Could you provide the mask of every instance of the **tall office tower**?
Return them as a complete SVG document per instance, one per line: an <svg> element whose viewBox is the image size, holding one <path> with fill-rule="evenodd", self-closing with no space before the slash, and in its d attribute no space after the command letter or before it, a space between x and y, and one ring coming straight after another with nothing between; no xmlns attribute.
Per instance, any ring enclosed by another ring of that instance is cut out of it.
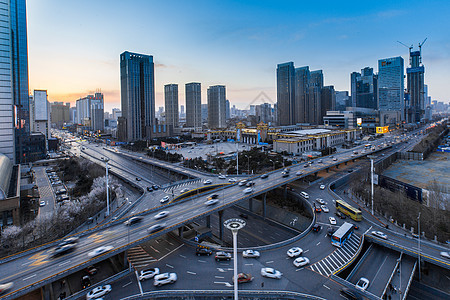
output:
<svg viewBox="0 0 450 300"><path fill-rule="evenodd" d="M186 126L192 128L201 128L202 124L202 115L201 92L201 83L192 82L185 85L186 109ZM205 120L208 119L206 115ZM207 113L207 108L206 111Z"/></svg>
<svg viewBox="0 0 450 300"><path fill-rule="evenodd" d="M122 134L118 138L123 141L132 141L145 139L150 137L151 128L155 123L155 100L154 67L153 56L134 53L126 51L120 55L121 83L121 107L122 115L118 125L118 131Z"/></svg>
<svg viewBox="0 0 450 300"><path fill-rule="evenodd" d="M310 75L309 66L304 66L306 67L295 68L295 120L294 118L295 123L306 123L308 118L308 88L310 80Z"/></svg>
<svg viewBox="0 0 450 300"><path fill-rule="evenodd" d="M377 83L378 91L377 93L378 97L378 104L379 110L391 110L400 111L403 117L404 111L404 62L402 57L395 57L391 58L381 59L378 62L378 85Z"/></svg>
<svg viewBox="0 0 450 300"><path fill-rule="evenodd" d="M74 124L78 123L77 122L77 111L76 106L74 107L70 107L70 121Z"/></svg>
<svg viewBox="0 0 450 300"><path fill-rule="evenodd" d="M278 64L277 67L277 101L278 125L282 126L285 125L294 125L296 120L295 115L295 71L293 62L286 62L288 63Z"/></svg>
<svg viewBox="0 0 450 300"><path fill-rule="evenodd" d="M338 111L345 111L347 106L351 106L351 99L349 96L349 95L348 91L336 91L335 94L336 107L334 108Z"/></svg>
<svg viewBox="0 0 450 300"><path fill-rule="evenodd" d="M121 110L118 108L113 108L112 111L112 119L117 120L119 116L120 117L121 115Z"/></svg>
<svg viewBox="0 0 450 300"><path fill-rule="evenodd" d="M201 104L201 114L202 122L207 122L208 118L208 104Z"/></svg>
<svg viewBox="0 0 450 300"><path fill-rule="evenodd" d="M377 75L374 75L373 68L367 67L363 69L362 68L361 73L355 72L351 73L351 89L352 101L355 107L378 109L377 100Z"/></svg>
<svg viewBox="0 0 450 300"><path fill-rule="evenodd" d="M104 127L104 95L98 92L93 95L87 95L86 97L78 99L76 102L76 106L77 114L76 123L85 126L87 130L96 131L103 131Z"/></svg>
<svg viewBox="0 0 450 300"><path fill-rule="evenodd" d="M179 127L179 123L178 100L178 85L176 84L168 84L164 86L165 104L165 124L174 127L172 128L177 128Z"/></svg>
<svg viewBox="0 0 450 300"><path fill-rule="evenodd" d="M407 123L413 123L420 122L424 115L425 111L424 84L424 67L422 63L421 50L421 46L419 43L419 51L411 51L410 47L410 67L406 69L407 75L407 91L409 95L410 99L409 107L406 108L406 119Z"/></svg>
<svg viewBox="0 0 450 300"><path fill-rule="evenodd" d="M91 120L90 124L91 130L96 132L103 131L104 129L104 109L103 98L103 94L101 94L101 99L95 99L91 100L90 111L90 120Z"/></svg>
<svg viewBox="0 0 450 300"><path fill-rule="evenodd" d="M53 102L50 106L50 116L51 124L54 124L57 128L61 129L65 123L71 122L70 121L70 103L63 104L65 103L61 102Z"/></svg>
<svg viewBox="0 0 450 300"><path fill-rule="evenodd" d="M46 145L46 149L48 149L47 144L48 139L50 136L50 106L48 101L47 92L46 90L34 90L33 96L34 118L33 116L34 122L33 126L34 132L38 132L42 133L45 137Z"/></svg>
<svg viewBox="0 0 450 300"><path fill-rule="evenodd" d="M255 116L256 114L256 106L254 105L250 105L248 114L251 115Z"/></svg>
<svg viewBox="0 0 450 300"><path fill-rule="evenodd" d="M226 100L226 120L230 119L230 101L228 100Z"/></svg>
<svg viewBox="0 0 450 300"><path fill-rule="evenodd" d="M305 122L313 124L322 124L321 113L322 113L321 102L321 93L323 86L323 74L322 70L310 71L310 80L308 86L308 93L306 109L306 114L307 118L306 118Z"/></svg>
<svg viewBox="0 0 450 300"><path fill-rule="evenodd" d="M323 117L326 116L326 112L328 111L335 110L336 104L336 98L334 86L324 86L321 91L321 113L319 119L319 124L323 124Z"/></svg>
<svg viewBox="0 0 450 300"><path fill-rule="evenodd" d="M317 70L315 71L311 71L310 74L310 81L309 85L312 86L316 86L320 88L320 89L323 88L324 84L323 70Z"/></svg>
<svg viewBox="0 0 450 300"><path fill-rule="evenodd" d="M226 128L226 90L225 86L221 85L217 85L215 86L210 86L207 91L208 113L208 126L210 129L215 128Z"/></svg>
<svg viewBox="0 0 450 300"><path fill-rule="evenodd" d="M273 118L272 115L273 111L271 105L272 104L266 103L259 105L256 106L256 113L257 123L262 122L268 124L271 122L273 122Z"/></svg>

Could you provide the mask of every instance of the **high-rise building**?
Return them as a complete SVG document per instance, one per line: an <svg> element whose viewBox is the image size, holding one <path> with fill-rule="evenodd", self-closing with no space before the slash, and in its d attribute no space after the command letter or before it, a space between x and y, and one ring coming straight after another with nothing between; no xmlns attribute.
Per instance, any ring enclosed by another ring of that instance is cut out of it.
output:
<svg viewBox="0 0 450 300"><path fill-rule="evenodd" d="M118 108L113 108L112 111L112 119L117 120L122 114L121 115L121 110Z"/></svg>
<svg viewBox="0 0 450 300"><path fill-rule="evenodd" d="M70 121L75 124L77 120L77 111L76 106L74 107L70 107L69 111L70 115Z"/></svg>
<svg viewBox="0 0 450 300"><path fill-rule="evenodd" d="M257 123L262 122L268 124L272 122L273 122L273 110L270 103L265 103L263 104L255 106Z"/></svg>
<svg viewBox="0 0 450 300"><path fill-rule="evenodd" d="M98 92L93 95L87 95L86 97L78 99L76 102L76 106L77 114L76 123L85 126L87 130L96 131L100 130L101 132L104 128L104 95Z"/></svg>
<svg viewBox="0 0 450 300"><path fill-rule="evenodd" d="M118 138L123 141L132 141L145 139L150 137L150 133L155 122L155 100L154 67L153 56L133 53L127 51L120 54L121 86L121 106L122 116L119 121L118 128L119 135Z"/></svg>
<svg viewBox="0 0 450 300"><path fill-rule="evenodd" d="M322 108L321 101L322 99L321 94L323 86L324 79L323 78L323 74L322 70L310 71L310 80L308 84L308 93L306 111L307 120L306 118L305 122L312 124L322 124Z"/></svg>
<svg viewBox="0 0 450 300"><path fill-rule="evenodd" d="M322 124L323 120L323 117L326 116L327 111L334 111L336 106L336 99L334 86L324 86L321 91L321 114L319 118L319 124Z"/></svg>
<svg viewBox="0 0 450 300"><path fill-rule="evenodd" d="M367 67L363 69L362 68L361 73L355 72L351 73L351 92L352 102L355 107L378 109L377 100L377 75L374 75L373 68Z"/></svg>
<svg viewBox="0 0 450 300"><path fill-rule="evenodd" d="M70 103L63 104L65 103L62 102L53 102L50 106L50 114L51 124L55 124L53 125L60 129L63 127L64 123L66 123L70 122Z"/></svg>
<svg viewBox="0 0 450 300"><path fill-rule="evenodd" d="M378 93L377 91L378 99L378 104L379 110L391 110L400 111L403 116L404 110L404 61L402 57L395 57L391 58L381 59L378 62Z"/></svg>
<svg viewBox="0 0 450 300"><path fill-rule="evenodd" d="M210 86L207 91L208 113L208 127L212 129L213 128L226 128L226 87L222 85L217 85L215 86Z"/></svg>
<svg viewBox="0 0 450 300"><path fill-rule="evenodd" d="M422 63L421 50L421 45L418 51L410 51L410 67L406 69L407 75L407 91L409 95L409 105L406 109L406 121L409 123L414 123L419 122L424 116L425 110L424 71L424 67Z"/></svg>
<svg viewBox="0 0 450 300"><path fill-rule="evenodd" d="M336 91L335 94L336 108L334 108L338 111L342 111L346 110L346 107L351 106L352 106L351 97L350 99L348 91Z"/></svg>
<svg viewBox="0 0 450 300"><path fill-rule="evenodd" d="M230 109L230 101L228 100L226 100L226 120L230 119L231 112Z"/></svg>
<svg viewBox="0 0 450 300"><path fill-rule="evenodd" d="M293 62L286 62L288 63L278 64L277 67L277 101L278 125L290 125L295 124L295 70Z"/></svg>
<svg viewBox="0 0 450 300"><path fill-rule="evenodd" d="M190 128L201 128L202 124L202 115L201 92L201 83L192 82L185 85L186 109L186 126ZM207 117L206 115L205 119L206 121ZM206 111L207 114L207 108Z"/></svg>
<svg viewBox="0 0 450 300"><path fill-rule="evenodd" d="M172 128L177 128L179 127L179 123L178 100L178 85L176 84L168 84L164 86L165 104L165 124L174 127Z"/></svg>
<svg viewBox="0 0 450 300"><path fill-rule="evenodd" d="M184 105L180 105L180 118L185 118L185 107Z"/></svg>
<svg viewBox="0 0 450 300"><path fill-rule="evenodd" d="M310 80L310 71L308 66L303 67L295 68L295 120L294 118L295 123L306 123L308 119L308 88Z"/></svg>
<svg viewBox="0 0 450 300"><path fill-rule="evenodd" d="M48 149L47 144L48 139L50 136L50 128L51 130L50 121L50 106L48 101L47 90L34 90L33 97L34 117L33 116L34 123L32 127L34 132L38 132L42 133L45 137L46 145L46 149Z"/></svg>
<svg viewBox="0 0 450 300"><path fill-rule="evenodd" d="M207 122L208 120L208 104L201 104L201 114L202 122Z"/></svg>

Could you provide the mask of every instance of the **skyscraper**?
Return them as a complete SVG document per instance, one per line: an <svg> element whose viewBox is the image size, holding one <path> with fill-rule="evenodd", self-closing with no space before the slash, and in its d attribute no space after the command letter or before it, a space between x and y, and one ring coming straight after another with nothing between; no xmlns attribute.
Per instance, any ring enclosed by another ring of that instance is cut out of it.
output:
<svg viewBox="0 0 450 300"><path fill-rule="evenodd" d="M177 128L179 127L179 123L178 100L178 85L176 84L168 84L164 86L165 104L165 120L166 125L172 126L173 128Z"/></svg>
<svg viewBox="0 0 450 300"><path fill-rule="evenodd" d="M226 100L226 120L230 119L230 101L228 100Z"/></svg>
<svg viewBox="0 0 450 300"><path fill-rule="evenodd" d="M319 124L323 124L323 117L326 116L326 112L328 111L335 110L336 104L336 96L334 86L324 86L321 91L321 113L319 119Z"/></svg>
<svg viewBox="0 0 450 300"><path fill-rule="evenodd" d="M208 128L222 128L226 127L226 90L225 86L221 85L217 85L215 86L210 86L207 91L208 113Z"/></svg>
<svg viewBox="0 0 450 300"><path fill-rule="evenodd" d="M186 107L186 127L201 128L202 124L202 119L201 96L201 83L192 82L185 85Z"/></svg>
<svg viewBox="0 0 450 300"><path fill-rule="evenodd" d="M294 84L295 80L295 71L293 62L286 62L288 63L278 64L277 67L277 105L278 121L278 125L290 125L295 124L295 88Z"/></svg>
<svg viewBox="0 0 450 300"><path fill-rule="evenodd" d="M419 122L423 118L425 111L425 106L424 73L424 66L422 65L421 48L421 44L418 51L410 51L410 66L407 70L407 91L410 97L409 106L406 110L406 120L408 123L412 123Z"/></svg>
<svg viewBox="0 0 450 300"><path fill-rule="evenodd" d="M322 99L321 94L323 86L324 79L323 78L323 74L322 70L310 71L310 80L308 84L308 94L306 112L307 119L305 121L312 124L322 124L322 116L321 118L322 108L321 101Z"/></svg>
<svg viewBox="0 0 450 300"><path fill-rule="evenodd" d="M378 108L377 101L377 76L373 72L373 68L367 67L363 69L362 68L361 73L355 72L351 73L351 94L352 100L354 107L377 109Z"/></svg>
<svg viewBox="0 0 450 300"><path fill-rule="evenodd" d="M391 110L400 111L403 116L404 110L404 62L402 57L392 57L394 58L380 59L378 62L378 102L379 110Z"/></svg>
<svg viewBox="0 0 450 300"><path fill-rule="evenodd" d="M151 128L155 123L155 108L154 67L153 56L133 53L127 51L120 54L121 86L121 105L122 117L119 118L118 130L119 134L119 139L123 141L132 141L145 139L150 137Z"/></svg>
<svg viewBox="0 0 450 300"><path fill-rule="evenodd" d="M46 149L48 149L47 144L48 146L48 139L50 136L50 108L48 100L47 91L45 90L34 90L33 97L34 114L33 118L34 122L33 126L33 131L42 133L45 137Z"/></svg>
<svg viewBox="0 0 450 300"><path fill-rule="evenodd" d="M295 123L306 123L308 119L308 88L310 80L310 71L308 66L304 66L306 67L295 68Z"/></svg>
<svg viewBox="0 0 450 300"><path fill-rule="evenodd" d="M76 105L77 113L76 123L85 126L89 130L93 131L104 130L104 94L98 92L93 95L88 95L85 97L81 98L76 101Z"/></svg>

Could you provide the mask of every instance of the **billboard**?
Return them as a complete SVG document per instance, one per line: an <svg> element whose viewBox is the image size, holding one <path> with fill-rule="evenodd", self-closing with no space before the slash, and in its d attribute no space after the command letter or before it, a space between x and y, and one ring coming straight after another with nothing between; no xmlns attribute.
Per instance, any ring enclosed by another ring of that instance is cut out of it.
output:
<svg viewBox="0 0 450 300"><path fill-rule="evenodd" d="M381 134L387 133L389 130L388 131L389 127L388 126L384 126L382 127L376 127L376 133Z"/></svg>
<svg viewBox="0 0 450 300"><path fill-rule="evenodd" d="M357 118L357 125L360 126L362 125L362 118Z"/></svg>

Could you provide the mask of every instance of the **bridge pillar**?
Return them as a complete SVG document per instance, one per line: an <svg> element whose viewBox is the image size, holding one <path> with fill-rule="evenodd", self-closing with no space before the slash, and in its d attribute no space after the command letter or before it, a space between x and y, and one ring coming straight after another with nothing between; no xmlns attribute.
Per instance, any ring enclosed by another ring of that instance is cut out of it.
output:
<svg viewBox="0 0 450 300"><path fill-rule="evenodd" d="M339 164L337 164L336 167L336 169L339 169Z"/></svg>
<svg viewBox="0 0 450 300"><path fill-rule="evenodd" d="M210 215L207 215L206 218L206 224L207 228L211 228L211 224Z"/></svg>
<svg viewBox="0 0 450 300"><path fill-rule="evenodd" d="M285 200L287 197L287 185L285 185L283 191L283 196Z"/></svg>
<svg viewBox="0 0 450 300"><path fill-rule="evenodd" d="M326 172L329 173L329 168L326 168Z"/></svg>
<svg viewBox="0 0 450 300"><path fill-rule="evenodd" d="M346 166L348 162L347 161L343 163L345 164Z"/></svg>
<svg viewBox="0 0 450 300"><path fill-rule="evenodd" d="M266 199L267 193L264 193L263 202L263 211L262 209L263 218L266 218Z"/></svg>
<svg viewBox="0 0 450 300"><path fill-rule="evenodd" d="M178 228L179 237L182 238L183 238L183 227L185 226L182 226Z"/></svg>
<svg viewBox="0 0 450 300"><path fill-rule="evenodd" d="M219 219L219 239L222 240L223 240L223 209L222 211L218 211Z"/></svg>
<svg viewBox="0 0 450 300"><path fill-rule="evenodd" d="M318 172L316 172L314 174L316 178L318 176Z"/></svg>
<svg viewBox="0 0 450 300"><path fill-rule="evenodd" d="M249 201L249 209L252 213L253 209L253 198L250 198Z"/></svg>

